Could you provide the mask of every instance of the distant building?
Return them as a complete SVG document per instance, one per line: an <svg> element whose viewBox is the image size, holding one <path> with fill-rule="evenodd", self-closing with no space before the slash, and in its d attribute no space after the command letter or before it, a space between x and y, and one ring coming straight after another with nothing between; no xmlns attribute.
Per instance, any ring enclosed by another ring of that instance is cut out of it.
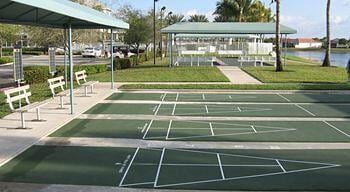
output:
<svg viewBox="0 0 350 192"><path fill-rule="evenodd" d="M321 48L323 44L322 42L315 40L311 38L299 38L295 39L292 39L282 40L284 48L286 46L292 48L298 48L302 49L309 48Z"/></svg>
<svg viewBox="0 0 350 192"><path fill-rule="evenodd" d="M331 42L331 47L334 48L349 48L350 46L345 39L340 39L336 38L338 39L333 39Z"/></svg>

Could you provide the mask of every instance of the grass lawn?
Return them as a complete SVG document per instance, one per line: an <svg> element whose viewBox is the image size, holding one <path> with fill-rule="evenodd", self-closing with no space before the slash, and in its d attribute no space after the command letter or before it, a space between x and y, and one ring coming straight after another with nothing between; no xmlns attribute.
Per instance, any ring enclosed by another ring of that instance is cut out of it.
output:
<svg viewBox="0 0 350 192"><path fill-rule="evenodd" d="M178 67L170 68L166 66L162 65L158 66L147 65L145 66L140 66L133 68L122 70L117 71L115 74L118 82L230 82L216 67L192 67L194 68L186 67ZM89 79L93 80L97 80L101 82L110 82L110 71L105 73L96 74L90 76Z"/></svg>
<svg viewBox="0 0 350 192"><path fill-rule="evenodd" d="M347 83L347 76L346 72L343 68L337 67L321 67L319 63L305 59L293 56L288 56L287 66L285 67L283 72L275 72L275 67L272 66L268 67L243 67L242 69L254 77L261 81L265 83Z"/></svg>

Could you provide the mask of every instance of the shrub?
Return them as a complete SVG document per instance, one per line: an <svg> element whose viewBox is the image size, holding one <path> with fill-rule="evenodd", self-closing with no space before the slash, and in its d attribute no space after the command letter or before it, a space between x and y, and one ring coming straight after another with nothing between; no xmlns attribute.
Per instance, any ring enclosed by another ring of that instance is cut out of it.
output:
<svg viewBox="0 0 350 192"><path fill-rule="evenodd" d="M4 64L13 62L13 59L9 57L3 57L1 58L0 59L0 64Z"/></svg>
<svg viewBox="0 0 350 192"><path fill-rule="evenodd" d="M119 58L115 60L114 61L114 70L117 69L126 69L131 67L132 63L132 59L130 58Z"/></svg>
<svg viewBox="0 0 350 192"><path fill-rule="evenodd" d="M25 67L24 70L25 81L30 84L37 83L44 83L48 81L46 80L52 78L52 76L49 72L49 67L47 66L32 66L30 67ZM74 71L77 71L86 70L87 74L93 74L105 72L107 71L107 66L105 65L77 65L79 66L74 66ZM64 76L64 66L57 66L57 72L54 76Z"/></svg>
<svg viewBox="0 0 350 192"><path fill-rule="evenodd" d="M22 50L22 54L25 55L36 55L37 56L46 54L44 53L46 52L38 51L26 51Z"/></svg>

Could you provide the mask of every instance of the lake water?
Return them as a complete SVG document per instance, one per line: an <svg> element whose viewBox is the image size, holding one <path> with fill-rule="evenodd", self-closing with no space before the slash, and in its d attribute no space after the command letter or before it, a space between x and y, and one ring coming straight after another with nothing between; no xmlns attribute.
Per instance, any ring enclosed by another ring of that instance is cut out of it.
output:
<svg viewBox="0 0 350 192"><path fill-rule="evenodd" d="M287 51L287 54L290 55L301 57L313 60L315 60L321 63L323 61L325 54L325 52L323 51ZM346 53L332 52L331 55L331 61L332 65L337 66L346 67L347 64L350 58L350 52Z"/></svg>

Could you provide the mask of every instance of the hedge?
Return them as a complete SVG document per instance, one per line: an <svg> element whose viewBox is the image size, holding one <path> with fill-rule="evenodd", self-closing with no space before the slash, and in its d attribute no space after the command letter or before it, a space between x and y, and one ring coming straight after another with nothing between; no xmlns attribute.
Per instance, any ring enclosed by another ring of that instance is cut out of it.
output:
<svg viewBox="0 0 350 192"><path fill-rule="evenodd" d="M31 66L29 67L24 67L24 71L25 81L30 84L37 83L43 83L48 81L46 80L52 78L52 76L49 72L49 67L47 66ZM93 74L105 72L107 71L107 66L105 65L80 65L78 66L74 66L74 71L77 71L86 70L87 74ZM57 72L54 76L64 76L64 66L57 66Z"/></svg>
<svg viewBox="0 0 350 192"><path fill-rule="evenodd" d="M4 64L13 62L13 59L9 57L3 57L1 58L0 59L0 64Z"/></svg>
<svg viewBox="0 0 350 192"><path fill-rule="evenodd" d="M119 69L119 70L122 69L127 69L131 67L132 65L132 60L134 59L128 58L118 58L114 60L114 70Z"/></svg>

